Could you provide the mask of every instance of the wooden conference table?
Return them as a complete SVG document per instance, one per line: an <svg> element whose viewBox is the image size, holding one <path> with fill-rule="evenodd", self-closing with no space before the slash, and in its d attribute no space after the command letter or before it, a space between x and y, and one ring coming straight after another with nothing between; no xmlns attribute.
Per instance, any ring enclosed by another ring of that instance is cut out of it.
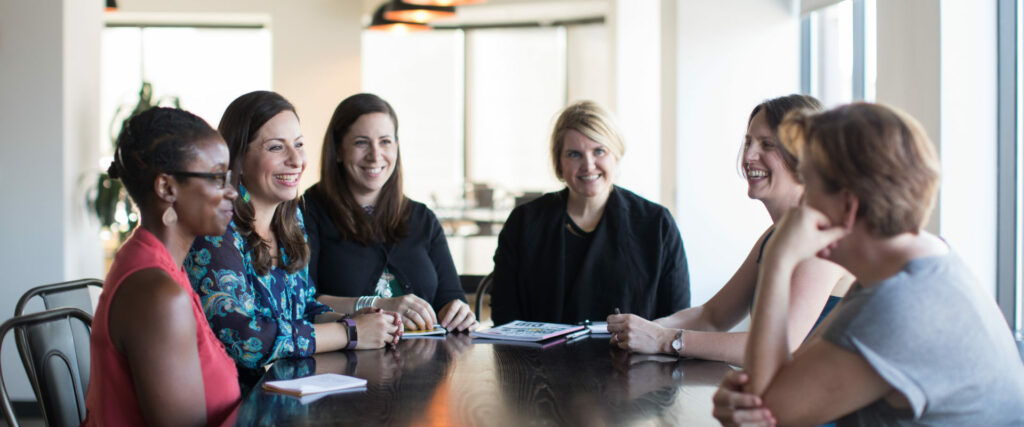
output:
<svg viewBox="0 0 1024 427"><path fill-rule="evenodd" d="M237 414L237 425L448 425L461 426L578 425L719 425L711 416L711 396L730 366L723 363L656 356L638 356L611 348L606 337L585 338L541 348L495 343L463 334L452 334L445 338L404 339L395 350L372 350L328 353L311 358L277 361L262 380L286 379L327 372L341 373L369 380L365 389L328 395L306 403L299 398L268 392L258 386L244 397Z"/></svg>

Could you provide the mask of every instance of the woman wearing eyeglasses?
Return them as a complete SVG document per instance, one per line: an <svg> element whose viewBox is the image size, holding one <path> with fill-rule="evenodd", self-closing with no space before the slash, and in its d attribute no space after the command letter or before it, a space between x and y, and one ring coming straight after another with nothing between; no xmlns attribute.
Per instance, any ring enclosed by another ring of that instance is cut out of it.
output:
<svg viewBox="0 0 1024 427"><path fill-rule="evenodd" d="M120 179L141 213L140 225L119 249L105 281L93 321L91 339L91 380L86 398L86 426L127 425L220 425L240 399L236 369L208 324L198 298L181 266L189 247L197 236L221 235L232 218L231 202L238 194L227 182L230 174L228 149L221 137L203 119L182 110L155 107L125 122L118 138L115 159L107 171L112 178Z"/></svg>
<svg viewBox="0 0 1024 427"><path fill-rule="evenodd" d="M280 358L309 356L315 353L345 349L381 348L388 343L397 343L402 326L394 314L370 309L351 317L338 314L315 300L315 288L308 275L309 254L302 215L298 210L297 191L300 177L306 166L303 138L294 106L275 92L257 91L242 96L229 104L218 129L227 140L240 196L234 202L234 219L222 236L196 239L185 265L193 286L201 298L206 315L215 332L237 363L242 386L252 386L262 375L264 366Z"/></svg>

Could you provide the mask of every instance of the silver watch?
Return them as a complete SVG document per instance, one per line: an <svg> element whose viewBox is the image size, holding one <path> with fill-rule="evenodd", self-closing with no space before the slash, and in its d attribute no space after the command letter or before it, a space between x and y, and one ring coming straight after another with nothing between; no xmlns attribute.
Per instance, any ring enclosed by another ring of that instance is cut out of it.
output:
<svg viewBox="0 0 1024 427"><path fill-rule="evenodd" d="M685 346L684 339L684 334L685 330L680 329L678 333L672 342L671 341L671 346L677 356L682 356L682 352Z"/></svg>

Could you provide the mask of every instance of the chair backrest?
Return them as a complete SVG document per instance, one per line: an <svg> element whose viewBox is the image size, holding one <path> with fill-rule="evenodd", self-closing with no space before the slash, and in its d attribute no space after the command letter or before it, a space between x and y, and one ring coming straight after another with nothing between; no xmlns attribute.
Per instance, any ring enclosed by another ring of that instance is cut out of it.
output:
<svg viewBox="0 0 1024 427"><path fill-rule="evenodd" d="M83 381L83 374L88 375L89 363L85 360L83 372L78 345L75 341L74 327L84 327L87 331L91 326L92 316L81 309L64 307L11 318L0 326L0 351L2 351L2 341L11 330L15 331L17 345L24 367L42 410L46 426L79 426L85 417L85 394L87 390L87 382ZM0 392L5 416L10 426L18 426L0 370ZM88 360L88 341L86 341L86 357Z"/></svg>
<svg viewBox="0 0 1024 427"><path fill-rule="evenodd" d="M475 299L475 312L479 322L483 322L484 320L482 314L483 303L485 296L489 294L493 281L493 272L484 277L480 282L477 288Z"/></svg>
<svg viewBox="0 0 1024 427"><path fill-rule="evenodd" d="M31 299L38 296L42 299L46 309L50 309L62 307L71 307L79 309L93 315L92 301L89 288L94 287L102 289L103 283L100 279L81 279L76 280L39 286L29 290L20 298L16 306L15 316L23 315L26 306Z"/></svg>
<svg viewBox="0 0 1024 427"><path fill-rule="evenodd" d="M102 289L104 283L98 279L87 278L35 287L24 293L16 305L15 316L23 315L28 304L33 298L39 297L42 301L46 310L65 307L76 308L82 310L90 315L94 314L90 292L90 288ZM87 389L90 379L90 329L85 325L78 323L71 324L73 341L77 355L76 359L79 364L78 370L83 388ZM15 332L20 342L20 330Z"/></svg>

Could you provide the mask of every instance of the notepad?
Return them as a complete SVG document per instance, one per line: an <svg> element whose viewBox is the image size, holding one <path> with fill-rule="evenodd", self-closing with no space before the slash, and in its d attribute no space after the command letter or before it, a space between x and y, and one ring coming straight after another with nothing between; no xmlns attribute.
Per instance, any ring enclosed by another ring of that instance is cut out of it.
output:
<svg viewBox="0 0 1024 427"><path fill-rule="evenodd" d="M538 322L529 322L517 320L503 325L498 326L482 331L475 331L470 334L474 337L506 340L527 341L541 341L562 336L585 328L581 325L572 325Z"/></svg>
<svg viewBox="0 0 1024 427"><path fill-rule="evenodd" d="M402 333L402 338L426 337L427 336L445 336L448 332L445 328L438 324L435 324L432 329L414 330L407 330Z"/></svg>
<svg viewBox="0 0 1024 427"><path fill-rule="evenodd" d="M366 386L367 380L344 375L328 373L304 377L290 380L270 381L265 382L263 386L266 389L275 392L299 396L336 391L361 388Z"/></svg>

